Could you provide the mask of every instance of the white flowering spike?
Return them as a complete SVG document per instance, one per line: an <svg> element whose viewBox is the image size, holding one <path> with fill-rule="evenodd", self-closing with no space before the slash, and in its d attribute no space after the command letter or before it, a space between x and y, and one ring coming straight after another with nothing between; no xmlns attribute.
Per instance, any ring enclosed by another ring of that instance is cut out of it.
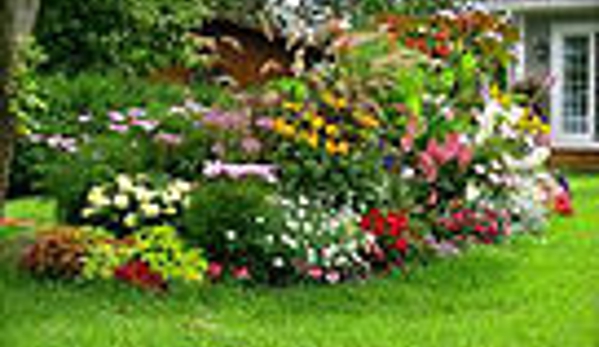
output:
<svg viewBox="0 0 599 347"><path fill-rule="evenodd" d="M130 213L128 214L127 214L123 221L123 224L127 227L132 228L136 227L138 222L138 218L135 214L131 213Z"/></svg>

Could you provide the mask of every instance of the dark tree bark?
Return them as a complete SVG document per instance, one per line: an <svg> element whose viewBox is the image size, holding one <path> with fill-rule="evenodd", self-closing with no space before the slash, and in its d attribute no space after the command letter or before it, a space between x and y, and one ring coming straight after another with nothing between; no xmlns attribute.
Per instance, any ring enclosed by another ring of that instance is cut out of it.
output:
<svg viewBox="0 0 599 347"><path fill-rule="evenodd" d="M12 92L8 89L17 57L17 52L22 39L30 33L39 7L39 0L0 0L0 217L3 216L6 197L8 191L10 168L14 151L14 145L16 137L16 116L10 112L9 103Z"/></svg>

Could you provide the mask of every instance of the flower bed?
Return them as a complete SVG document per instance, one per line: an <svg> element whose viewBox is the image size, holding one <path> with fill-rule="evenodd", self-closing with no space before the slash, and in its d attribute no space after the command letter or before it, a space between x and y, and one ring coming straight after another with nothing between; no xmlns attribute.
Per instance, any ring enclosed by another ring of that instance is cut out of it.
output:
<svg viewBox="0 0 599 347"><path fill-rule="evenodd" d="M516 233L541 230L549 212L572 213L567 185L552 176L543 166L550 152L547 143L547 118L531 105L531 100L514 92L501 81L516 36L505 22L482 12L457 15L440 14L427 20L391 16L368 35L340 34L332 46L335 62L273 83L240 99L235 109L206 108L191 102L154 114L151 109L135 108L102 116L87 115L79 120L83 129L72 138L39 136L32 138L63 151L58 160L47 167L47 184L69 222L105 228L101 241L85 242L85 250L74 257L84 262L79 274L84 277L115 278L162 291L173 278L200 280L204 273L212 281L230 280L248 283L287 284L300 282L335 283L404 271L430 256L456 254L471 244L495 244ZM41 269L35 265L37 249L27 255L28 268ZM95 131L85 130L91 122Z"/></svg>

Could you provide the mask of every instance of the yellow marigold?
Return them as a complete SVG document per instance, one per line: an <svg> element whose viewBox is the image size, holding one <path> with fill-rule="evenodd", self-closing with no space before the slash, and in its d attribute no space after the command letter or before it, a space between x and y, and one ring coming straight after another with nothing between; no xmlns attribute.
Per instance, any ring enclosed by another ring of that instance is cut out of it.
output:
<svg viewBox="0 0 599 347"><path fill-rule="evenodd" d="M333 93L329 91L326 91L321 94L321 97L324 103L336 109L340 109L345 108L348 106L348 101L344 98L340 98L336 97Z"/></svg>

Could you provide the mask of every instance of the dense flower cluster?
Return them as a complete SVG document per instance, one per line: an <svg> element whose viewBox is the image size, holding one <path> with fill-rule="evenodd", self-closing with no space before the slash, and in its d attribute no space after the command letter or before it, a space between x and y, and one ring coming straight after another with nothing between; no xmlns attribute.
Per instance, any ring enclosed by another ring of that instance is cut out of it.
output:
<svg viewBox="0 0 599 347"><path fill-rule="evenodd" d="M92 187L86 196L86 206L81 211L81 216L91 225L103 226L115 231L122 235L126 235L132 231L147 225L157 225L167 223L175 225L185 203L186 195L192 190L192 185L182 180L174 180L164 184L160 184L147 175L140 174L134 177L124 174L119 174L112 183Z"/></svg>
<svg viewBox="0 0 599 347"><path fill-rule="evenodd" d="M568 186L544 167L551 153L547 139L549 125L546 116L533 109L525 98L497 79L510 58L510 47L516 36L505 21L477 11L463 14L442 13L431 18L390 17L367 34L341 33L339 38L350 45L336 45L334 62L260 88L256 97L249 91L234 108L206 108L191 102L173 107L167 115L153 119L145 110L137 108L109 114L109 135L120 140L131 134L141 134L152 141L137 141L132 148L145 148L154 170L165 175L118 175L91 181L79 211L85 223L103 227L117 235L91 248L82 272L88 277L117 278L145 288L162 289L173 278L201 280L203 270L212 281L229 280L251 283L287 284L296 282L337 283L405 269L411 262L431 254L454 255L473 243L493 244L515 234L542 229L550 212L573 214ZM78 154L100 157L101 148L92 147ZM195 246L185 251L183 244Z"/></svg>

